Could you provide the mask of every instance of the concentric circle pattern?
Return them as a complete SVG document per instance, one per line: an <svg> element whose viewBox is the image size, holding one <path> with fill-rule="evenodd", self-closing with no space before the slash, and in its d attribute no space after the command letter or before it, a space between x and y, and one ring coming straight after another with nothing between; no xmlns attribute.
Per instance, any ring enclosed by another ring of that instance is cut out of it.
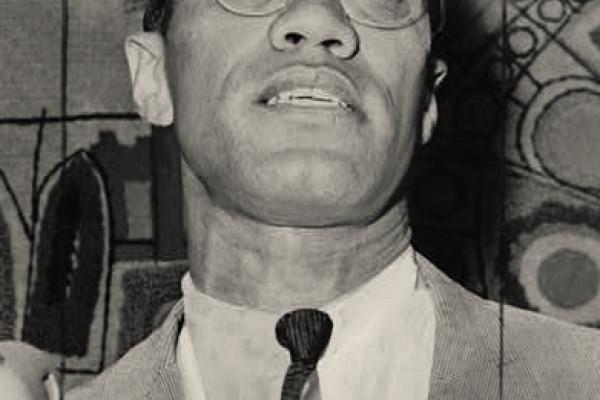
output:
<svg viewBox="0 0 600 400"><path fill-rule="evenodd" d="M539 115L533 139L535 148L541 162L552 175L561 180L582 188L600 189L600 136L598 128L600 127L600 93L589 90L575 90L564 93L548 104L543 113Z"/></svg>
<svg viewBox="0 0 600 400"><path fill-rule="evenodd" d="M513 267L517 269L518 280L524 289L528 302L545 314L576 323L594 323L600 321L600 234L591 229L580 226L567 224L552 223L541 226L525 238L526 246Z"/></svg>
<svg viewBox="0 0 600 400"><path fill-rule="evenodd" d="M572 187L596 190L600 189L600 137L598 130L600 123L600 83L588 78L578 77L568 77L549 82L535 97L520 121L520 150L524 160L533 170L551 177L561 184L566 184Z"/></svg>
<svg viewBox="0 0 600 400"><path fill-rule="evenodd" d="M567 248L558 250L544 259L540 264L538 271L538 284L542 293L554 304L565 309L574 309L585 304L594 299L598 292L600 273L598 266L594 260L584 252Z"/></svg>

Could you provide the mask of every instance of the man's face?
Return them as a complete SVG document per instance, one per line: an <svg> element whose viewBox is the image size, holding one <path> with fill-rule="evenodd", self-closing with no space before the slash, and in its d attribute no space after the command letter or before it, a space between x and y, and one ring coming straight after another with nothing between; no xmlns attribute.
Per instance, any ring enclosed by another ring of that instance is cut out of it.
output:
<svg viewBox="0 0 600 400"><path fill-rule="evenodd" d="M214 200L220 205L268 223L291 226L317 226L350 224L373 219L383 208L408 168L420 130L430 37L428 19L424 18L404 29L385 30L358 25L347 18L342 4L337 0L291 0L284 10L267 16L251 17L232 14L213 0L178 0L175 6L167 38L166 63L175 110L175 120L182 151L193 173L201 179Z"/></svg>

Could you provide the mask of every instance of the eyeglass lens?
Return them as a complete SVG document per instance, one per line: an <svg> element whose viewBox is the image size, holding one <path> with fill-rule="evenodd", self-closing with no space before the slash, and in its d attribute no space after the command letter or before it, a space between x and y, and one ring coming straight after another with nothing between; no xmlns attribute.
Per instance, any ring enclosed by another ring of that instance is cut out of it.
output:
<svg viewBox="0 0 600 400"><path fill-rule="evenodd" d="M427 0L340 0L351 18L361 24L376 27L392 29L397 29L409 26L417 21L427 13ZM217 2L226 9L236 14L251 16L264 16L275 12L285 8L290 0L217 0Z"/></svg>

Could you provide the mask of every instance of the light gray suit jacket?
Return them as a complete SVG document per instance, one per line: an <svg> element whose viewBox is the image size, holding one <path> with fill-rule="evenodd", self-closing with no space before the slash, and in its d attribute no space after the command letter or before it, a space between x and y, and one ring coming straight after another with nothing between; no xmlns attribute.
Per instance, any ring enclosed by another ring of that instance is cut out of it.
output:
<svg viewBox="0 0 600 400"><path fill-rule="evenodd" d="M507 306L501 316L500 307L497 303L486 301L467 291L446 276L422 256L416 256L421 278L431 291L436 311L436 327L434 356L430 386L429 400L494 400L498 399L589 400L600 400L600 331L561 322L541 315ZM66 400L184 400L175 354L178 335L183 322L183 306L181 302L176 305L163 325L148 338L128 352L122 359L90 383L67 393Z"/></svg>

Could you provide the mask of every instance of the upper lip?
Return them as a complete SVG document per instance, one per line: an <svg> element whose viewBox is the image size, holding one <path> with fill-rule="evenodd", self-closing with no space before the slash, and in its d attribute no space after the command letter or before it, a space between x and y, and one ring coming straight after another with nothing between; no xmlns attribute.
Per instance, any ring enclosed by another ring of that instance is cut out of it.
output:
<svg viewBox="0 0 600 400"><path fill-rule="evenodd" d="M358 105L358 95L356 89L349 79L342 73L335 69L328 67L310 67L298 65L282 69L276 72L267 82L259 97L259 102L265 104L270 100L281 94L296 90L306 96L311 92L303 89L312 89L312 93L316 94L315 101L324 100L336 101L340 102L349 109L355 109Z"/></svg>

